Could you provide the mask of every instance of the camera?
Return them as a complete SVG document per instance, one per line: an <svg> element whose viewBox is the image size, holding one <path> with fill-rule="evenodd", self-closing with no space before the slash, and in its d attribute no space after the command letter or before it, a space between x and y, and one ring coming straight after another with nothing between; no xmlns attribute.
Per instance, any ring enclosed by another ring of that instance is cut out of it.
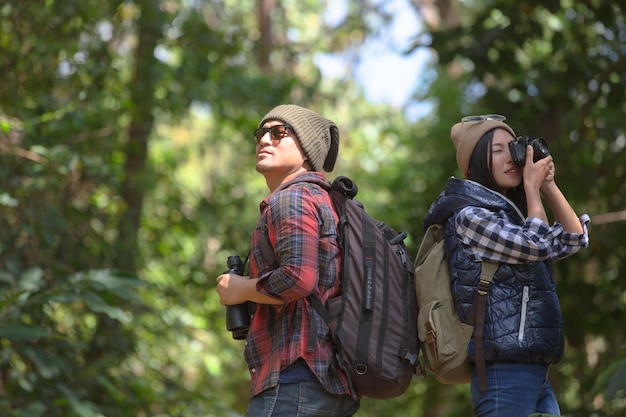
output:
<svg viewBox="0 0 626 417"><path fill-rule="evenodd" d="M544 139L540 137L536 138L530 138L527 136L521 136L509 142L509 146L510 152L513 162L517 165L521 166L525 165L526 157L526 151L527 145L532 145L534 153L533 163L550 155L549 147Z"/></svg>
<svg viewBox="0 0 626 417"><path fill-rule="evenodd" d="M232 332L233 339L240 340L244 340L246 337L249 329L250 319L250 305L249 301L244 303L235 305L227 306L226 317L226 329ZM223 273L228 274L230 273L240 275L244 275L244 264L238 255L234 255L227 258L227 264L228 270Z"/></svg>

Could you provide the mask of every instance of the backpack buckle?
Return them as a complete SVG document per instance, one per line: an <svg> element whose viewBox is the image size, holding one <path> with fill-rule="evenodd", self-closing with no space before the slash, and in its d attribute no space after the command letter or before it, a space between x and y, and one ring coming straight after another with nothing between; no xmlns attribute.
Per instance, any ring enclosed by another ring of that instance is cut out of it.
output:
<svg viewBox="0 0 626 417"><path fill-rule="evenodd" d="M490 282L486 280L482 279L480 279L477 288L478 295L485 296L487 293L489 288Z"/></svg>
<svg viewBox="0 0 626 417"><path fill-rule="evenodd" d="M418 362L418 355L411 352L406 348L405 348L401 351L400 355L403 360L407 361L413 366L415 366Z"/></svg>
<svg viewBox="0 0 626 417"><path fill-rule="evenodd" d="M355 372L359 375L363 375L367 372L368 366L365 364L357 364L355 367Z"/></svg>

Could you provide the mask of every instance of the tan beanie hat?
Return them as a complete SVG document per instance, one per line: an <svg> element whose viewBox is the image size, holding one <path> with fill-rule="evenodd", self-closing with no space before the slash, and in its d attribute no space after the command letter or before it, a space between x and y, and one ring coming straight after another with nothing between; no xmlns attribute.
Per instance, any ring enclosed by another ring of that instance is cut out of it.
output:
<svg viewBox="0 0 626 417"><path fill-rule="evenodd" d="M470 121L462 121L454 125L451 129L451 138L457 150L456 156L457 164L465 177L468 178L469 163L473 150L480 139L488 132L496 128L500 128L506 130L515 138L515 134L511 127L502 121L487 119L486 120Z"/></svg>
<svg viewBox="0 0 626 417"><path fill-rule="evenodd" d="M339 143L339 130L335 123L306 108L291 104L277 106L264 116L259 125L260 128L266 122L270 120L280 120L291 126L301 146L306 157L314 171L322 171L322 169L328 172L333 170L338 155Z"/></svg>

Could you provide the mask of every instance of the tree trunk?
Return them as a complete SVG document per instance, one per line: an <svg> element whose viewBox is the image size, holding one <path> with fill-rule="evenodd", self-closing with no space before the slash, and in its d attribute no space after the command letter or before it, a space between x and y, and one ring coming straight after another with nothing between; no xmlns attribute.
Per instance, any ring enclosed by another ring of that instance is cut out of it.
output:
<svg viewBox="0 0 626 417"><path fill-rule="evenodd" d="M128 130L128 140L124 150L126 155L125 174L125 179L122 183L120 193L126 205L126 215L119 220L119 236L117 247L116 267L122 270L133 272L138 269L137 261L138 249L137 239L144 196L153 184L151 173L146 170L146 164L148 148L148 137L152 130L154 122L154 117L152 113L154 102L154 89L158 77L159 65L154 56L154 51L160 36L161 21L157 4L149 0L141 0L137 2L141 9L141 16L137 23L137 34L138 44L135 53L135 71L130 82L131 114L131 120Z"/></svg>

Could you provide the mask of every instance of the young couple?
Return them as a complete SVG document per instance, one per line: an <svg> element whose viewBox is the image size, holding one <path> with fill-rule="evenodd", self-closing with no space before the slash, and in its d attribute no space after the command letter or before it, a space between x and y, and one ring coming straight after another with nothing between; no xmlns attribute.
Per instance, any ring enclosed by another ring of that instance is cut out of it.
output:
<svg viewBox="0 0 626 417"><path fill-rule="evenodd" d="M562 318L551 262L573 254L588 245L587 216L578 217L556 184L554 159L549 155L535 161L533 146L526 146L526 162L519 166L512 160L509 143L517 137L502 115L466 116L451 128L451 138L457 152L456 161L465 179L449 178L444 190L431 206L424 220L424 231L432 223L445 223L446 248L453 280L453 291L461 319L467 321L479 277L481 260L497 261L499 265L489 290L483 339L488 389L481 391L475 374L470 385L475 416L495 416L526 417L532 413L561 414L548 378L548 366L561 360L564 347ZM323 171L332 172L338 155L340 131L332 121L308 109L291 104L277 106L262 118L254 135L256 146L256 170L265 177L270 194L260 203L260 220L252 238L249 275L223 274L217 277L217 289L223 306L251 301L257 303L246 341L245 356L252 379L247 417L352 416L359 409L359 399L351 396L346 376L339 368L329 339L328 328L306 299L312 292L323 302L338 295L341 253L336 241L337 218L327 193L317 185L305 181L282 187L295 178L325 178ZM259 244L263 232L269 235L279 267L267 264ZM541 197L549 206L556 219L550 224ZM473 339L468 348L470 359L475 360ZM459 207L458 200L463 201L462 208L452 212L447 207Z"/></svg>

